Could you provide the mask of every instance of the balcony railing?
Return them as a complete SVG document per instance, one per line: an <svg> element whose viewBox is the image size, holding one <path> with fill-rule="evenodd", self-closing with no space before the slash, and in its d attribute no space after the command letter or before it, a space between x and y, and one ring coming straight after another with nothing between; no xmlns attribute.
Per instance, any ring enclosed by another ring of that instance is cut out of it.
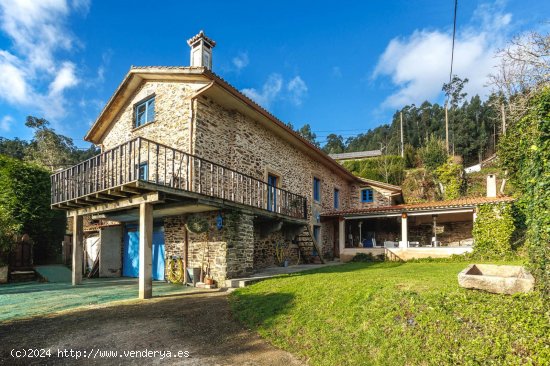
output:
<svg viewBox="0 0 550 366"><path fill-rule="evenodd" d="M136 138L78 164L65 170L57 172L51 176L52 190L51 204L55 205L80 199L134 182L140 181L154 184L160 188L167 187L182 191L195 193L257 208L295 218L303 219L307 217L307 202L305 197L271 185L248 175L212 162L144 138Z"/></svg>

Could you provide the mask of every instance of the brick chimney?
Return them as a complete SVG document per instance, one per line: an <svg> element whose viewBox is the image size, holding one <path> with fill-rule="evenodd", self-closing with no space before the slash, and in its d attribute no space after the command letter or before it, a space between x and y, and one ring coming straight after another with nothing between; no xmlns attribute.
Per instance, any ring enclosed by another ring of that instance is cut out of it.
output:
<svg viewBox="0 0 550 366"><path fill-rule="evenodd" d="M487 197L497 197L497 188L496 175L494 174L488 174L487 177Z"/></svg>
<svg viewBox="0 0 550 366"><path fill-rule="evenodd" d="M195 67L205 67L211 70L212 68L212 50L215 46L216 42L206 36L202 30L199 33L187 41L187 42L191 49L190 54L190 66Z"/></svg>

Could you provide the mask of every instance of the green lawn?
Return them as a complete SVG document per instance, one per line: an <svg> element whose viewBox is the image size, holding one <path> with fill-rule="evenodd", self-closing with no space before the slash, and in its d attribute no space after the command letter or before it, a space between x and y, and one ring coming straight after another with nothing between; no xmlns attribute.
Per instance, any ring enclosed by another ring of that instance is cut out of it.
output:
<svg viewBox="0 0 550 366"><path fill-rule="evenodd" d="M354 263L280 277L258 283L250 287L235 291L230 298L235 316L272 343L308 361L309 365L475 365L550 365L550 306L538 293L511 296L491 294L458 288L457 275L468 263L453 262L383 263Z"/></svg>

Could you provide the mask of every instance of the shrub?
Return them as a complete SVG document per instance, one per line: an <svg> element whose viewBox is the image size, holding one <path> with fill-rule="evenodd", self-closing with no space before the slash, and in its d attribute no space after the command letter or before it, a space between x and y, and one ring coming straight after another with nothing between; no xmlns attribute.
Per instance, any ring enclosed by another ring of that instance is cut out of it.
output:
<svg viewBox="0 0 550 366"><path fill-rule="evenodd" d="M374 257L372 253L358 253L353 257L351 261L354 262L371 262L384 261L384 254L375 256Z"/></svg>
<svg viewBox="0 0 550 366"><path fill-rule="evenodd" d="M419 149L418 154L420 160L425 167L430 171L434 171L440 166L444 164L447 160L447 153L444 142L433 135L432 134L426 142L425 146Z"/></svg>
<svg viewBox="0 0 550 366"><path fill-rule="evenodd" d="M14 233L28 234L33 240L35 244L34 249L35 261L53 259L60 252L60 244L65 232L66 222L65 214L60 211L53 211L50 207L51 184L49 172L38 166L0 155L0 196L0 208L1 224L6 237L6 228Z"/></svg>
<svg viewBox="0 0 550 366"><path fill-rule="evenodd" d="M518 205L525 215L526 233L526 244L528 248L530 260L530 268L538 283L545 294L550 295L550 200L548 196L550 189L550 86L542 89L529 103L529 109L525 116L509 127L507 135L501 138L498 149L499 157L504 168L508 169L512 182L521 194L518 201Z"/></svg>
<svg viewBox="0 0 550 366"><path fill-rule="evenodd" d="M401 184L404 178L404 162L403 157L391 155L386 155L384 156L364 159L345 161L343 162L343 166L352 173L363 178L370 179L397 185Z"/></svg>
<svg viewBox="0 0 550 366"><path fill-rule="evenodd" d="M462 165L455 162L453 157L449 157L446 163L438 167L435 171L436 176L443 186L443 192L442 192L444 199L450 200L459 198L463 194L465 189L464 171Z"/></svg>
<svg viewBox="0 0 550 366"><path fill-rule="evenodd" d="M477 214L472 233L475 241L474 250L475 255L484 258L502 258L511 256L512 252L512 239L515 229L512 206L510 203L501 203L497 204L487 204L478 206Z"/></svg>

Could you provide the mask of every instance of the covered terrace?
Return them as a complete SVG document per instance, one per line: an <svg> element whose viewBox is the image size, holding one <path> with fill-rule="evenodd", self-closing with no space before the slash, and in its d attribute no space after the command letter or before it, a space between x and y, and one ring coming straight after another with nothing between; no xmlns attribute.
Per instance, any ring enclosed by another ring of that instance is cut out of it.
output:
<svg viewBox="0 0 550 366"><path fill-rule="evenodd" d="M455 200L355 209L328 212L322 213L323 221L338 221L338 243L340 257L342 261L350 260L359 253L369 253L375 256L379 255L395 259L405 260L414 258L439 257L446 257L456 254L462 254L472 251L474 243L472 232L478 205L510 201L511 197L480 197Z"/></svg>

